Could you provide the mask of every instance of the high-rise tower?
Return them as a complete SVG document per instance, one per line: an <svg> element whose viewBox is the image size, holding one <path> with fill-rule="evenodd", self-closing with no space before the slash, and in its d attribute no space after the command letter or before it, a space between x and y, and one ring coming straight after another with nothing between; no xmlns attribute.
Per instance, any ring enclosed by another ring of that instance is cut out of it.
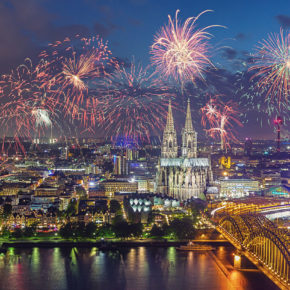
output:
<svg viewBox="0 0 290 290"><path fill-rule="evenodd" d="M169 101L168 112L166 125L163 136L163 139L161 151L161 157L164 158L176 158L178 155L178 149L176 133L174 126L174 122L173 118L171 105L171 101Z"/></svg>
<svg viewBox="0 0 290 290"><path fill-rule="evenodd" d="M190 101L188 98L187 111L184 130L183 128L182 133L182 157L187 158L196 158L197 156L197 134L193 128L192 121L190 105Z"/></svg>

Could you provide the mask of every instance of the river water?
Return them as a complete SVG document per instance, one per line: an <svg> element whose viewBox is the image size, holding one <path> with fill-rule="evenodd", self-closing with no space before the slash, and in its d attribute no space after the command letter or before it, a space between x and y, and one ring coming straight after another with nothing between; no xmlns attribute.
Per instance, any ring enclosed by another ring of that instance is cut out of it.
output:
<svg viewBox="0 0 290 290"><path fill-rule="evenodd" d="M152 290L173 289L256 289L277 289L271 281L259 272L243 272L231 270L232 248L223 246L217 248L215 253L231 271L229 277L225 276L216 263L207 253L185 252L176 251L174 247L166 248L124 248L117 251L100 252L95 248L36 248L27 249L9 248L8 253L0 255L0 289L11 290L85 290L104 289L117 290L128 289L137 290L148 289Z"/></svg>

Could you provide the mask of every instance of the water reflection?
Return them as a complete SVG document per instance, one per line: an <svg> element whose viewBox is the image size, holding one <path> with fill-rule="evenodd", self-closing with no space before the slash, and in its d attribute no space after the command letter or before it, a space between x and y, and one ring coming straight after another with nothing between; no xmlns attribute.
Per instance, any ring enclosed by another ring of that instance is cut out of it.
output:
<svg viewBox="0 0 290 290"><path fill-rule="evenodd" d="M234 286L238 286L238 289L273 289L265 277L258 273L243 273L236 271L232 271L230 277L226 278L221 272L211 257L207 253L185 252L176 251L175 247L167 248L125 248L114 251L101 252L96 248L58 248L44 249L40 248L24 249L16 249L10 248L6 254L0 256L0 289L11 290L42 290L51 289L64 290L68 289L72 290L101 289L154 289L230 289ZM231 256L232 248L220 248L216 250L216 255L230 265L230 261L225 259ZM258 283L254 281L258 276Z"/></svg>

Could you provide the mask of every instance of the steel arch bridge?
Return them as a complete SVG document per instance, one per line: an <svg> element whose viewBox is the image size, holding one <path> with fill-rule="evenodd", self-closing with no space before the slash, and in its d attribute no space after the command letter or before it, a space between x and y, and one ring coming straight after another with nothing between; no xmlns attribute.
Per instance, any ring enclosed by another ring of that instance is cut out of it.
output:
<svg viewBox="0 0 290 290"><path fill-rule="evenodd" d="M275 283L282 289L290 289L290 235L289 231L279 229L269 220L261 214L244 214L242 215L227 215L221 218L216 228L221 233L239 250L261 270Z"/></svg>

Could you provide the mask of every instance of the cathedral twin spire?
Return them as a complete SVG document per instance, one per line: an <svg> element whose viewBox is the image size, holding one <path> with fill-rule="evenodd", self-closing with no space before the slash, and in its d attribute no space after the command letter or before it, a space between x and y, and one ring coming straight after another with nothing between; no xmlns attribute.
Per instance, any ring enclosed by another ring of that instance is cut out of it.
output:
<svg viewBox="0 0 290 290"><path fill-rule="evenodd" d="M170 132L171 132L175 131L174 126L174 122L172 113L171 100L169 100L168 112L166 125L165 130L165 131Z"/></svg>
<svg viewBox="0 0 290 290"><path fill-rule="evenodd" d="M190 105L190 101L188 98L187 111L185 125L184 129L182 131L182 157L187 158L196 158L197 156L197 133L194 131L192 123L191 110Z"/></svg>
<svg viewBox="0 0 290 290"><path fill-rule="evenodd" d="M178 154L178 149L176 133L174 126L174 122L172 112L171 101L169 101L168 112L166 126L164 131L163 138L161 153L162 158L177 158ZM185 126L182 132L182 157L187 158L195 158L197 149L196 146L196 133L193 128L192 123L190 104L189 98L188 100L186 117Z"/></svg>
<svg viewBox="0 0 290 290"><path fill-rule="evenodd" d="M164 130L162 146L161 153L161 157L164 158L176 158L178 155L178 149L176 132L174 126L173 113L172 115L171 99L169 102L167 119L166 124L165 130Z"/></svg>
<svg viewBox="0 0 290 290"><path fill-rule="evenodd" d="M194 131L193 128L191 114L190 104L190 100L188 99L187 109L186 118L184 130L188 132L190 132Z"/></svg>

